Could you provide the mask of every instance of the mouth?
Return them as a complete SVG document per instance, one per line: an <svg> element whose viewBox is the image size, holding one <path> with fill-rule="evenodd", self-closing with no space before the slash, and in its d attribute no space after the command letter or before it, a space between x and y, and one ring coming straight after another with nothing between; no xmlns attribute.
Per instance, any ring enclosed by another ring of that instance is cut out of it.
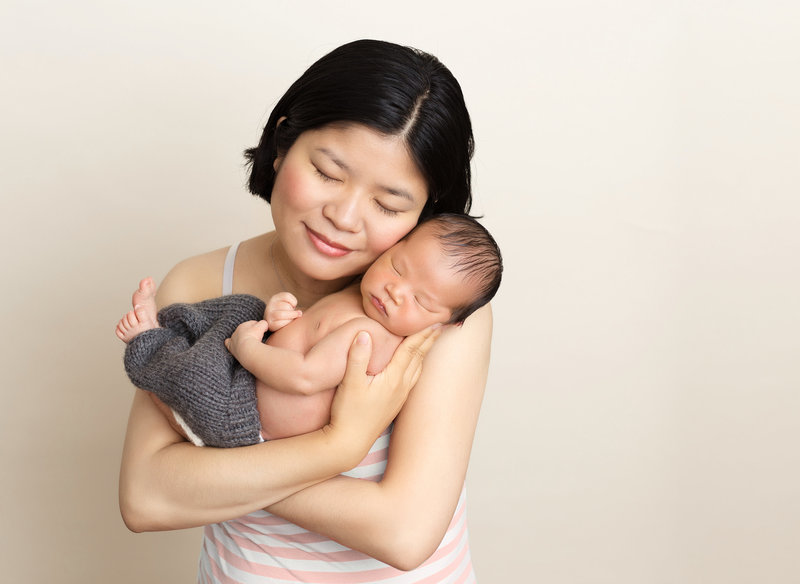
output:
<svg viewBox="0 0 800 584"><path fill-rule="evenodd" d="M378 298L373 295L370 296L371 301L372 305L376 307L379 312L385 316L388 316L387 313L385 306Z"/></svg>
<svg viewBox="0 0 800 584"><path fill-rule="evenodd" d="M351 252L351 249L343 245L329 239L323 235L313 230L306 225L306 229L310 240L318 251L323 254L332 257L341 257Z"/></svg>

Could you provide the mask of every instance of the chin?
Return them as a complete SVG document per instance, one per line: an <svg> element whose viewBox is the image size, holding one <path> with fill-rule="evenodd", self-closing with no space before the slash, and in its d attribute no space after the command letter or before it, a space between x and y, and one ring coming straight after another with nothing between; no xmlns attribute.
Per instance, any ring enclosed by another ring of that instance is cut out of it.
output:
<svg viewBox="0 0 800 584"><path fill-rule="evenodd" d="M318 281L331 281L344 278L353 277L363 273L364 267L354 265L350 262L339 261L327 259L314 259L312 260L297 264L306 275Z"/></svg>

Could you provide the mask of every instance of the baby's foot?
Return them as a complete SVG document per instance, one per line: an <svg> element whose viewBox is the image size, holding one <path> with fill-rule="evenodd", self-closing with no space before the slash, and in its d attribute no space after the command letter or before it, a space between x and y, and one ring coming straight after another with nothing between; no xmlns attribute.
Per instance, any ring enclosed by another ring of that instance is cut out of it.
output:
<svg viewBox="0 0 800 584"><path fill-rule="evenodd" d="M152 278L147 277L141 281L138 288L134 293L132 298L133 310L124 315L117 325L116 334L120 339L127 343L139 334L147 330L160 327L157 320L157 309L155 299L155 286Z"/></svg>

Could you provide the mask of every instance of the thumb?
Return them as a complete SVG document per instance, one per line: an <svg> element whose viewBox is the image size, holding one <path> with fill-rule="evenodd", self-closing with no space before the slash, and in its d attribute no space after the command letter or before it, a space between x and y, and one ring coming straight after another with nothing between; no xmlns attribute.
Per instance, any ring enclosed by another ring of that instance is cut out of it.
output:
<svg viewBox="0 0 800 584"><path fill-rule="evenodd" d="M342 384L347 384L348 381L354 382L366 375L367 367L371 356L372 348L370 335L365 331L360 331L355 338L348 353L347 366Z"/></svg>

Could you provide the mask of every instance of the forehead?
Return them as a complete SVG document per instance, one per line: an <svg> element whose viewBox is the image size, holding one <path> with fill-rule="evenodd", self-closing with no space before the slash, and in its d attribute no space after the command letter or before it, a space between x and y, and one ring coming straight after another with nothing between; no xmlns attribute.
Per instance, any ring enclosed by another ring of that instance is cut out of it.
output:
<svg viewBox="0 0 800 584"><path fill-rule="evenodd" d="M455 259L447 256L435 230L424 225L396 246L395 257L409 278L419 285L434 300L445 306L452 307L460 306L471 301L475 293L474 286L469 284L465 275L453 266Z"/></svg>

